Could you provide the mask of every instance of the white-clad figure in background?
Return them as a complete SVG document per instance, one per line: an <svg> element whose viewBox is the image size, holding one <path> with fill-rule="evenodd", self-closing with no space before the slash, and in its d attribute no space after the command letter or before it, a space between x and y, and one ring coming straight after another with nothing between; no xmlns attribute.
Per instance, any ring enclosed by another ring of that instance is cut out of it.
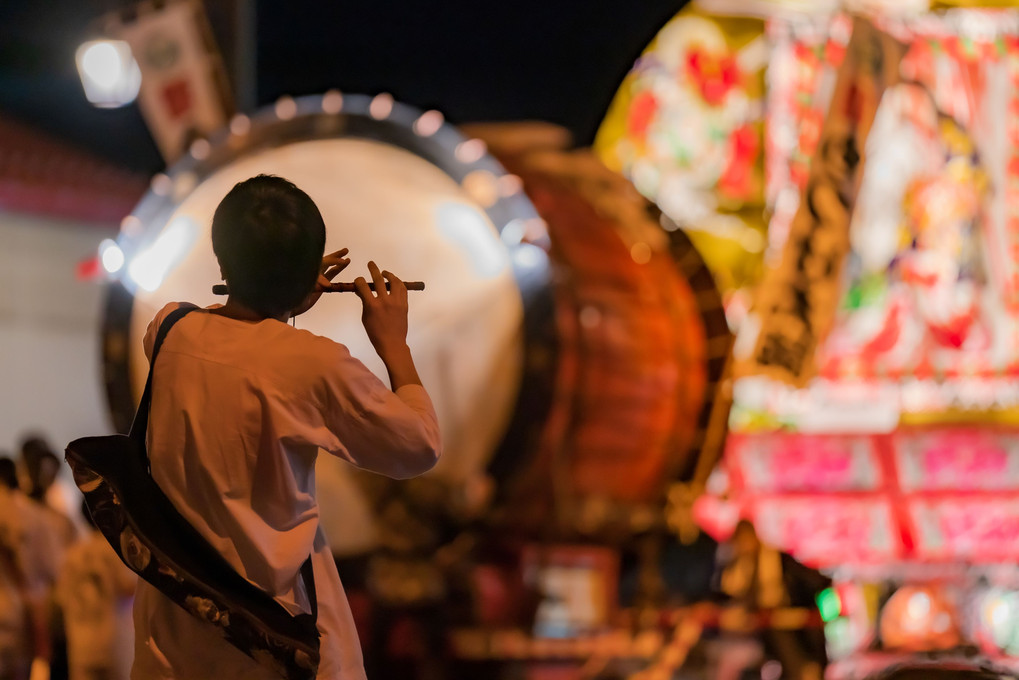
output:
<svg viewBox="0 0 1019 680"><path fill-rule="evenodd" d="M57 601L62 608L67 642L69 680L128 680L133 653L133 630L131 610L137 577L121 560L102 534L92 524L86 507L82 507L83 516L92 528L85 537L69 549L65 556L57 586Z"/></svg>

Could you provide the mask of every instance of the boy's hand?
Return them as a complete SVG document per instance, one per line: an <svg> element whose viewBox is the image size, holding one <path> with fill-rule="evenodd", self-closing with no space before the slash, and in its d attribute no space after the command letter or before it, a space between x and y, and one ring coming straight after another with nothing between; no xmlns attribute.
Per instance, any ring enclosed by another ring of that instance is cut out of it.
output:
<svg viewBox="0 0 1019 680"><path fill-rule="evenodd" d="M344 248L338 251L324 256L317 281L313 290L298 307L291 311L291 317L295 317L308 311L315 305L324 291L328 290L333 279L350 264L350 259L345 257L350 249Z"/></svg>
<svg viewBox="0 0 1019 680"><path fill-rule="evenodd" d="M356 293L363 303L362 322L369 338L379 355L384 361L392 353L406 348L406 340L408 328L408 310L407 289L401 280L390 272L381 272L375 262L369 262L368 267L376 289L373 294L364 277L358 277L354 282ZM386 280L390 281L390 290L386 291Z"/></svg>

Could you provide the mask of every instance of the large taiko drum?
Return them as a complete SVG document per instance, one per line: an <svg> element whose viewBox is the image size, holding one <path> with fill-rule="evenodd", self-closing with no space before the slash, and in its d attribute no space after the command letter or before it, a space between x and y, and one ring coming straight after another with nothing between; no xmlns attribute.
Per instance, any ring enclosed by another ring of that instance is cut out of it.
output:
<svg viewBox="0 0 1019 680"><path fill-rule="evenodd" d="M623 176L610 170L588 150L556 147L554 131L507 123L469 126L470 133L486 140L491 151L523 181L525 189L547 224L556 275L554 317L556 331L555 394L534 456L522 461L508 487L509 525L532 535L616 542L661 525L663 500L681 490L674 482L691 477L701 456L716 450L724 430L725 405L714 400L732 339L714 278L686 234L656 212Z"/></svg>
<svg viewBox="0 0 1019 680"><path fill-rule="evenodd" d="M529 310L547 288L548 267L541 222L515 176L509 175L487 153L483 142L464 138L435 111L421 113L384 95L373 98L331 92L322 97L286 98L251 118L239 116L215 138L195 141L186 157L153 179L151 189L124 223L116 243L125 259L110 285L103 332L107 390L116 426L126 430L148 368L140 343L150 318L168 301L188 301L204 306L223 300L212 294L212 286L222 279L211 247L210 226L215 206L235 183L264 172L285 177L307 192L321 209L327 228L326 252L348 247L352 264L341 277L347 280L366 273L369 259L407 279L426 281L426 291L411 294L409 342L439 417L444 443L444 456L430 475L458 485L483 472L507 431L528 377L525 339L533 315ZM323 526L336 553L355 554L372 549L376 540L372 507L344 462L322 455L316 472ZM387 375L360 324L360 301L352 294L328 294L313 310L297 319L297 326L341 342L384 381Z"/></svg>

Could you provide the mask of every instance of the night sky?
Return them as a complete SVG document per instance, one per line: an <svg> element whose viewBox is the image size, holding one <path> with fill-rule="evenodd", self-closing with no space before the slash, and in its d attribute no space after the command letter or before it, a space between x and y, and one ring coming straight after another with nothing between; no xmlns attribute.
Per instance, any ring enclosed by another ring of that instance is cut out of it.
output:
<svg viewBox="0 0 1019 680"><path fill-rule="evenodd" d="M453 122L535 119L555 122L571 128L579 144L589 144L616 88L635 59L661 26L684 4L683 0L446 0L442 1L374 0L367 2L311 0L262 0L256 3L256 102L266 104L283 94L298 95L320 93L330 88L369 94L388 91L401 101L423 108L438 108ZM36 2L0 2L0 112L21 119L125 167L148 173L158 171L163 164L134 104L119 110L95 110L84 98L74 64L74 49L89 36L89 23L107 11L128 4L111 0L51 0ZM207 0L212 27L227 52L232 39L231 2Z"/></svg>

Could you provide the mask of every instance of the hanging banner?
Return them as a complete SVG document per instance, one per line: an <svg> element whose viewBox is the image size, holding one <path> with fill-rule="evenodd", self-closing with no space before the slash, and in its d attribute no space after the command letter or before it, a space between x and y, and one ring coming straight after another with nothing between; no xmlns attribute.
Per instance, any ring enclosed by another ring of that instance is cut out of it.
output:
<svg viewBox="0 0 1019 680"><path fill-rule="evenodd" d="M109 33L129 43L143 76L138 99L140 109L164 159L170 164L183 153L194 139L207 136L227 123L232 106L220 57L214 44L201 6L192 0L179 0L159 6L141 5L130 21L119 17L111 18L105 27Z"/></svg>
<svg viewBox="0 0 1019 680"><path fill-rule="evenodd" d="M737 366L740 375L765 375L798 386L804 386L816 371L813 352L831 325L841 296L841 269L849 248L849 226L853 205L863 170L865 142L883 91L897 81L902 45L861 18L855 18L846 56L841 64L799 207L793 219L780 263L765 274L754 308L759 330L753 353Z"/></svg>

